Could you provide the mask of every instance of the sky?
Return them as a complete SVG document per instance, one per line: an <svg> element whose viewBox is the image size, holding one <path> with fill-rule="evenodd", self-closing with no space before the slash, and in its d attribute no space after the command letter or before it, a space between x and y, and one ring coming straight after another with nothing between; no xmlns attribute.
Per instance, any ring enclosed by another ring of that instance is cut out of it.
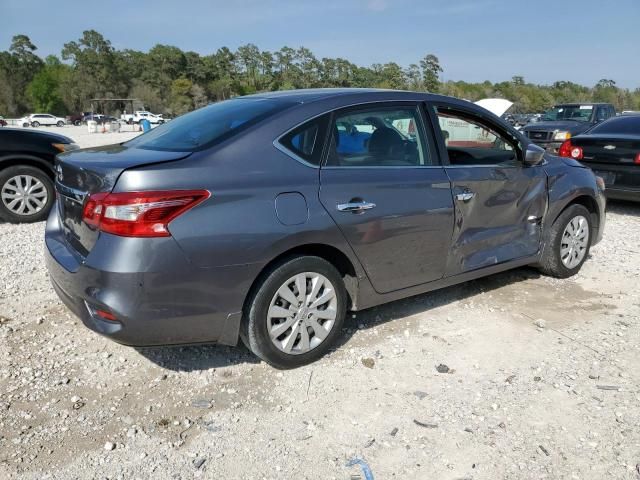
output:
<svg viewBox="0 0 640 480"><path fill-rule="evenodd" d="M592 87L601 78L614 79L620 87L640 88L640 0L241 0L105 0L0 0L0 50L8 50L13 34L27 34L38 48L39 55L59 54L64 43L79 38L83 30L96 29L120 49L128 48L146 51L158 42L209 55L224 45L232 49L247 43L253 43L263 50L276 50L284 46L310 48L317 57L343 57L361 66L394 61L405 67L430 53L437 55L444 70L442 79L474 82L510 80L513 75L523 75L528 82L547 84L564 79Z"/></svg>

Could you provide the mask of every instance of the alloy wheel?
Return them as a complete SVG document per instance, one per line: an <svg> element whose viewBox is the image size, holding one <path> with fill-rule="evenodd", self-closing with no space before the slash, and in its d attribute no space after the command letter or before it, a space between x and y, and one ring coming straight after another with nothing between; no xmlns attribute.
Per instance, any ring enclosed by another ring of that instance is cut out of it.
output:
<svg viewBox="0 0 640 480"><path fill-rule="evenodd" d="M36 177L29 175L17 175L8 179L2 187L0 194L0 198L7 209L14 214L22 216L26 216L33 215L39 212L46 206L48 199L48 193L44 184Z"/></svg>
<svg viewBox="0 0 640 480"><path fill-rule="evenodd" d="M337 315L337 299L335 287L325 276L315 272L304 272L289 278L277 291L271 301L267 315L267 330L272 343L282 352L293 355L304 354L314 349L324 341L331 331L335 323Z"/></svg>
<svg viewBox="0 0 640 480"><path fill-rule="evenodd" d="M585 257L589 243L589 224L586 218L582 215L578 215L570 220L563 233L560 244L560 257L562 262L567 269L572 269L579 265Z"/></svg>

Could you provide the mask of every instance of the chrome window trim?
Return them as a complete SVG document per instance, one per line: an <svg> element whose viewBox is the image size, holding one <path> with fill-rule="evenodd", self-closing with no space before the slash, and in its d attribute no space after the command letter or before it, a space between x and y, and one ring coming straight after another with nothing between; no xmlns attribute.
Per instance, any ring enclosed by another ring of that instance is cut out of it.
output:
<svg viewBox="0 0 640 480"><path fill-rule="evenodd" d="M333 113L338 110L372 104L389 103L402 103L411 104L418 108L420 104L427 100L374 100L372 101L360 102L343 105L324 111L304 120L280 134L276 138L272 143L275 148L305 166L317 169L323 168L408 168L403 166L395 166L357 167L329 167L313 164L303 159L280 143L281 139L294 130L305 124L325 115ZM407 167L410 168L425 168L442 167L442 165L428 166Z"/></svg>

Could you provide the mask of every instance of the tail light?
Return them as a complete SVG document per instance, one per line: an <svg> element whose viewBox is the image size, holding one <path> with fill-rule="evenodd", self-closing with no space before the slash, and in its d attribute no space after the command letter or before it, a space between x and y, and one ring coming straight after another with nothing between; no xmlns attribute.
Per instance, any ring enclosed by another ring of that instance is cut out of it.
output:
<svg viewBox="0 0 640 480"><path fill-rule="evenodd" d="M637 153L635 157L634 162L635 164L640 165L640 153Z"/></svg>
<svg viewBox="0 0 640 480"><path fill-rule="evenodd" d="M581 160L583 157L583 150L581 147L572 145L571 140L567 140L562 143L559 149L559 156L564 157L572 158L576 160Z"/></svg>
<svg viewBox="0 0 640 480"><path fill-rule="evenodd" d="M180 190L176 191L153 191L110 193L103 192L92 194L86 202L83 211L83 221L88 225L107 233L129 237L164 237L171 236L167 225L177 217L210 197L210 192L206 190Z"/></svg>

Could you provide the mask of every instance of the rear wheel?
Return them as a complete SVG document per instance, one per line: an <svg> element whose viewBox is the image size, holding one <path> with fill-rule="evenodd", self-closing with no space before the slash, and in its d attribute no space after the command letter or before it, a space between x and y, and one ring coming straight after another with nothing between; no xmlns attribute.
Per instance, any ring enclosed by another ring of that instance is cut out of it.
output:
<svg viewBox="0 0 640 480"><path fill-rule="evenodd" d="M312 362L323 356L332 345L339 334L346 314L347 298L343 280L336 268L324 259L317 257L307 256L290 259L271 270L262 281L249 300L244 316L241 336L248 348L264 361L277 368L285 369L298 367Z"/></svg>
<svg viewBox="0 0 640 480"><path fill-rule="evenodd" d="M551 226L548 240L545 245L540 263L537 267L545 274L559 278L566 278L577 274L586 260L591 244L591 235L592 229L590 212L582 205L574 204L565 209Z"/></svg>
<svg viewBox="0 0 640 480"><path fill-rule="evenodd" d="M37 168L29 166L13 166L0 171L0 217L12 223L27 223L41 221L46 219L55 198L53 183L45 172Z"/></svg>

